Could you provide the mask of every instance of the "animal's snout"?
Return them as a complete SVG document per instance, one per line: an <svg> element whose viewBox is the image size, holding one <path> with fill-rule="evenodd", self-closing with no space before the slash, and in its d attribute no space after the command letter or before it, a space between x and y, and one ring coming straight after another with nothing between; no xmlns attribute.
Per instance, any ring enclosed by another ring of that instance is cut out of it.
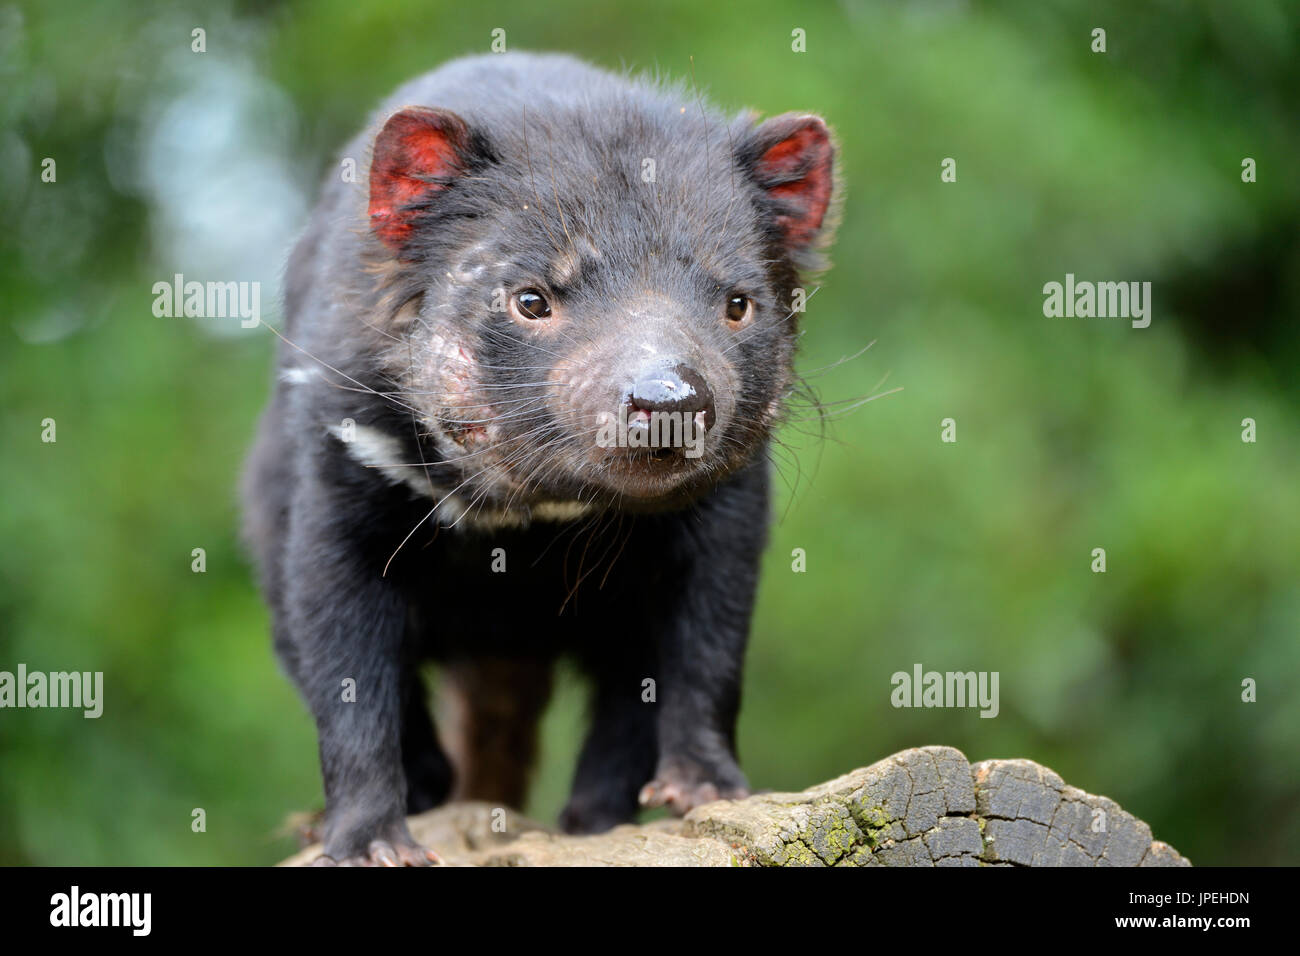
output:
<svg viewBox="0 0 1300 956"><path fill-rule="evenodd" d="M654 358L631 354L625 341L611 337L602 352L585 354L580 373L573 378L574 388L561 391L557 397L571 409L570 420L590 425L593 442L583 453L606 485L631 498L657 498L709 471L705 462L719 462L727 444L711 436L726 432L733 412L732 387L726 370L713 355L700 349L675 351L657 342ZM585 445L586 434L574 435Z"/></svg>
<svg viewBox="0 0 1300 956"><path fill-rule="evenodd" d="M683 419L707 431L714 425L715 413L713 392L702 374L685 364L648 369L638 376L627 399L635 418L646 418L655 413L680 415Z"/></svg>

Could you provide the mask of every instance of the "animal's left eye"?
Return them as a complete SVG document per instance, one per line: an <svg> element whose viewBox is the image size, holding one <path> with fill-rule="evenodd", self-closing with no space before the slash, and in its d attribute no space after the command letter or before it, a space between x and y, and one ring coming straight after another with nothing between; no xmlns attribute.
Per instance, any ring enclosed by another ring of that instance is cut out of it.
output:
<svg viewBox="0 0 1300 956"><path fill-rule="evenodd" d="M551 317L551 306L543 295L535 289L526 289L514 294L511 304L520 318L531 320L539 320Z"/></svg>
<svg viewBox="0 0 1300 956"><path fill-rule="evenodd" d="M738 325L750 318L753 312L753 303L751 299L741 294L735 294L728 299L725 310L725 316L729 322Z"/></svg>

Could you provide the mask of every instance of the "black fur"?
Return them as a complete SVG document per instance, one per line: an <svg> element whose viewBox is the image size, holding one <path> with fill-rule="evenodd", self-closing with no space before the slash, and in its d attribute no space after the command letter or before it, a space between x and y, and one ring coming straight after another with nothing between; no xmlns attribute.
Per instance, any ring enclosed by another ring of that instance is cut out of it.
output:
<svg viewBox="0 0 1300 956"><path fill-rule="evenodd" d="M549 664L567 654L592 678L592 720L562 822L568 831L595 832L633 817L643 785L680 811L712 795L746 791L734 748L743 658L769 510L766 443L791 383L797 318L789 309L799 266L815 266L829 227L812 243L788 243L778 217L789 204L753 171L772 134L747 117L724 119L685 91L607 74L564 57L509 54L457 61L400 89L344 154L361 167L355 184L332 177L288 268L281 372L248 467L244 489L247 531L273 615L276 650L316 717L326 797L325 851L333 860L374 858L373 841L409 848L404 816L438 804L455 791L453 767L431 725L417 666L430 658L453 667L491 661L527 662L505 700L529 723L546 698ZM718 395L719 423L700 462L668 465L650 494L590 454L578 422L623 385L641 335L663 352L688 349ZM452 111L466 122L461 171L406 211L415 228L399 250L381 244L368 228L365 171L377 130L394 110L413 105ZM553 327L521 325L489 306L494 289L544 286L562 314ZM368 466L337 429L347 420L401 449L387 470ZM731 331L718 319L720 304L736 289L755 303L752 326ZM507 745L523 773L531 755L527 730ZM477 690L468 702L480 730L492 704ZM580 517L547 516L547 506L586 504ZM658 166L656 184L639 178L646 156ZM356 702L342 700L344 679L356 681ZM645 679L655 680L657 701L642 701ZM506 573L492 571L497 548L505 549ZM462 346L473 358L463 368L451 360Z"/></svg>

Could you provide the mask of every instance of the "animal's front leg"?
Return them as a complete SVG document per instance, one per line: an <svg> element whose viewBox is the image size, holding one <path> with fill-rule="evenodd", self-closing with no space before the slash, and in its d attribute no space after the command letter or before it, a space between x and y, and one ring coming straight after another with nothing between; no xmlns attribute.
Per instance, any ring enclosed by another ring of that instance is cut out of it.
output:
<svg viewBox="0 0 1300 956"><path fill-rule="evenodd" d="M363 536L353 535L338 523L338 494L319 482L307 482L293 506L287 555L284 633L293 646L296 680L316 722L326 801L323 835L325 855L317 862L353 865L428 865L438 858L412 838L406 826L406 786L402 756L404 694L411 685L404 654L407 608L403 595L366 550Z"/></svg>
<svg viewBox="0 0 1300 956"><path fill-rule="evenodd" d="M675 549L678 569L671 592L665 596L670 610L658 633L659 665L657 735L658 759L654 778L641 790L640 801L645 806L668 806L679 815L711 800L743 798L750 790L737 762L735 735L744 658L765 531L766 483L731 489L685 517Z"/></svg>
<svg viewBox="0 0 1300 956"><path fill-rule="evenodd" d="M643 806L667 806L680 815L701 804L720 799L738 799L749 795L748 783L736 760L735 729L739 706L739 687L749 613L748 608L729 607L720 615L694 619L675 628L660 642L663 650L657 719L658 757L654 778L642 788L639 799Z"/></svg>

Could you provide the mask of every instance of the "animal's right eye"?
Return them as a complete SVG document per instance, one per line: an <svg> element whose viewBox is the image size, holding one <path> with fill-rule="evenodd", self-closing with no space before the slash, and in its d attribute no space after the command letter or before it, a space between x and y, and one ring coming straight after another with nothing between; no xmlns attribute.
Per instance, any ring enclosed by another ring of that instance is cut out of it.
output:
<svg viewBox="0 0 1300 956"><path fill-rule="evenodd" d="M727 301L724 312L727 321L733 327L739 327L747 323L753 315L753 303L750 298L742 294L737 293L732 295Z"/></svg>
<svg viewBox="0 0 1300 956"><path fill-rule="evenodd" d="M547 300L541 293L534 289L526 289L514 294L511 298L511 309L516 318L526 320L537 320L549 318L552 313L551 307Z"/></svg>

